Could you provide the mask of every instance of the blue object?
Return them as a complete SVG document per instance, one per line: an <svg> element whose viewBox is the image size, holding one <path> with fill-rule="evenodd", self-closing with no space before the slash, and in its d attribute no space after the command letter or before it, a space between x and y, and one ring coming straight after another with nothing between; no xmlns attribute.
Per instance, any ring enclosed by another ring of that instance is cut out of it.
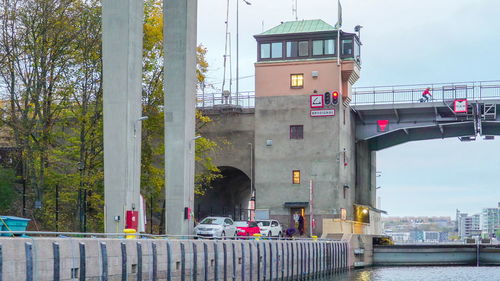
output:
<svg viewBox="0 0 500 281"><path fill-rule="evenodd" d="M27 226L31 219L27 219L13 216L0 216L0 230L3 231L26 231ZM6 233L2 233L0 236L12 236L12 234Z"/></svg>

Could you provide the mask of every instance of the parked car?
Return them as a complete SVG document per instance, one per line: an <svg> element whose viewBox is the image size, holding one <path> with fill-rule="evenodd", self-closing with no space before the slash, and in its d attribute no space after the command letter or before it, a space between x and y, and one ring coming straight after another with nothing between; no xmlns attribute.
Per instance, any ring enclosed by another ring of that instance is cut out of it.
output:
<svg viewBox="0 0 500 281"><path fill-rule="evenodd" d="M207 217L200 222L194 229L194 234L200 237L222 238L229 237L235 237L237 234L237 230L232 219L228 217Z"/></svg>
<svg viewBox="0 0 500 281"><path fill-rule="evenodd" d="M237 221L236 220L235 225L237 228L237 235L240 236L252 236L257 233L260 233L260 229L256 221Z"/></svg>
<svg viewBox="0 0 500 281"><path fill-rule="evenodd" d="M281 224L276 220L258 220L257 223L260 229L260 231L261 235L271 237L281 237L283 236L283 232Z"/></svg>

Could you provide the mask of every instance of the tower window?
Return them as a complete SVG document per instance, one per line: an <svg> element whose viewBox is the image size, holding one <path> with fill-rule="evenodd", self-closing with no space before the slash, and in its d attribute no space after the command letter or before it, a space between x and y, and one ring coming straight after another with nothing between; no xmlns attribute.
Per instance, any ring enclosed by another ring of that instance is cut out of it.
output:
<svg viewBox="0 0 500 281"><path fill-rule="evenodd" d="M309 41L300 41L298 44L298 55L301 57L309 56Z"/></svg>
<svg viewBox="0 0 500 281"><path fill-rule="evenodd" d="M286 57L297 57L298 55L298 42L293 41L289 41L287 42L286 43Z"/></svg>
<svg viewBox="0 0 500 281"><path fill-rule="evenodd" d="M335 53L335 40L333 39L328 39L326 40L314 40L313 43L313 56L330 55L334 55Z"/></svg>
<svg viewBox="0 0 500 281"><path fill-rule="evenodd" d="M295 184L300 184L300 170L293 170L292 175L292 183Z"/></svg>
<svg viewBox="0 0 500 281"><path fill-rule="evenodd" d="M342 40L342 55L346 55L351 56L353 55L353 40L351 39L346 39Z"/></svg>
<svg viewBox="0 0 500 281"><path fill-rule="evenodd" d="M314 40L313 43L313 56L322 55L324 54L323 45L324 41L322 40Z"/></svg>
<svg viewBox="0 0 500 281"><path fill-rule="evenodd" d="M303 139L303 125L291 125L290 128L290 139Z"/></svg>
<svg viewBox="0 0 500 281"><path fill-rule="evenodd" d="M303 88L304 86L304 75L302 74L291 74L290 79L290 84L291 88Z"/></svg>
<svg viewBox="0 0 500 281"><path fill-rule="evenodd" d="M283 56L283 43L279 42L275 42L277 43L272 43L271 47L272 47L271 53L271 57L274 58L282 58Z"/></svg>
<svg viewBox="0 0 500 281"><path fill-rule="evenodd" d="M270 58L271 56L271 45L268 43L264 44L261 44L260 47L260 57L263 59Z"/></svg>

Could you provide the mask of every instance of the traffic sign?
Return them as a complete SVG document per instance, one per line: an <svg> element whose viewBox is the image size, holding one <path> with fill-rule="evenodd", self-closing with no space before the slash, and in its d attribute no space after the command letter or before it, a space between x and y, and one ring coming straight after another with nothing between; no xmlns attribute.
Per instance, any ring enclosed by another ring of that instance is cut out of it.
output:
<svg viewBox="0 0 500 281"><path fill-rule="evenodd" d="M321 109L317 110L311 110L310 112L310 116L313 117L322 117L331 116L335 116L335 110L333 109Z"/></svg>
<svg viewBox="0 0 500 281"><path fill-rule="evenodd" d="M458 99L454 100L454 112L457 113L467 113L467 109L468 105L467 99Z"/></svg>

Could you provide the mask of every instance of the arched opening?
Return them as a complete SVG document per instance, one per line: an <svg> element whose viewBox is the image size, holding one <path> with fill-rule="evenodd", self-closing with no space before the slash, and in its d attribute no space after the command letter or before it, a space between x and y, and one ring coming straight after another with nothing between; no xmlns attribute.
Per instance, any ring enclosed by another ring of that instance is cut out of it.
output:
<svg viewBox="0 0 500 281"><path fill-rule="evenodd" d="M236 168L228 166L222 166L218 168L221 170L222 177L212 182L211 187L207 188L203 195L197 195L195 199L195 215L197 220L203 219L204 217L211 216L226 216L231 217L236 220L244 220L248 219L248 204L251 197L251 180L244 172Z"/></svg>

